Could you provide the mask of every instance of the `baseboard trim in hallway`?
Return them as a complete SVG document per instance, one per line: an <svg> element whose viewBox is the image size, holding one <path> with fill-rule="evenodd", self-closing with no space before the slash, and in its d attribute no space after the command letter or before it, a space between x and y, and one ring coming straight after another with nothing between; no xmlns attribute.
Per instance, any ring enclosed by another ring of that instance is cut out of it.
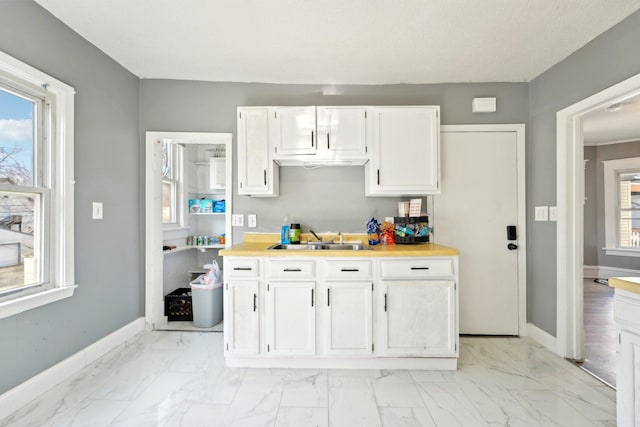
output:
<svg viewBox="0 0 640 427"><path fill-rule="evenodd" d="M52 388L92 363L110 351L124 344L130 339L145 329L145 317L141 317L115 331L44 371L0 395L0 421L29 403Z"/></svg>

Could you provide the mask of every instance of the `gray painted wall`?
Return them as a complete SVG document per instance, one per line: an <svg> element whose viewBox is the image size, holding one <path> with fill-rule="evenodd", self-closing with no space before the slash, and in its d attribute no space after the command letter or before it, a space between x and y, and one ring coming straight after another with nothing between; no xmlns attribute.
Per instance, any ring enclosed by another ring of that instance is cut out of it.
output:
<svg viewBox="0 0 640 427"><path fill-rule="evenodd" d="M613 256L607 255L603 249L605 246L605 230L604 181L603 175L604 171L604 166L601 161L636 157L640 157L640 141L634 142L599 146L590 148L594 148L595 156L592 167L593 171L593 180L585 183L585 190L590 194L594 194L596 202L594 204L596 216L596 226L591 228L591 232L596 238L595 250L596 258L594 264L587 264L585 255L585 265L595 265L640 270L640 261L635 257ZM585 217L585 234L587 231ZM594 188L590 188L592 184Z"/></svg>
<svg viewBox="0 0 640 427"><path fill-rule="evenodd" d="M140 197L138 193L139 143L139 79L130 73L33 2L0 0L0 49L74 87L76 91L75 102L75 274L78 287L73 297L0 320L0 367L0 394L55 364L142 315L140 242L138 225ZM104 201L104 221L90 219L92 201Z"/></svg>
<svg viewBox="0 0 640 427"><path fill-rule="evenodd" d="M584 232L583 253L583 265L594 266L598 265L598 247L597 230L598 226L597 209L598 203L596 187L596 165L597 147L594 146L584 147L584 159L587 160L585 167L585 196L586 200L584 206L584 219L583 228Z"/></svg>
<svg viewBox="0 0 640 427"><path fill-rule="evenodd" d="M636 12L533 80L529 86L529 125L527 135L527 202L528 212L527 227L527 288L528 320L552 335L556 336L556 266L556 228L554 222L534 222L532 212L535 205L555 205L556 198L556 112L640 72L640 12Z"/></svg>
<svg viewBox="0 0 640 427"><path fill-rule="evenodd" d="M236 134L236 107L241 106L272 105L409 105L432 104L442 106L441 124L513 123L526 123L528 114L528 84L522 83L403 85L355 85L337 86L340 95L322 96L323 85L298 85L227 83L142 79L141 84L141 130L146 131L191 131L232 132L234 136L234 159L237 159ZM308 169L297 167L280 167L280 198L255 198L237 195L237 167L234 171L234 213L258 213L257 229L234 228L234 242L241 241L243 231L278 232L285 216L302 224L304 229L310 227L318 232L331 231L364 232L366 222L372 215L380 220L397 212L396 202L404 198L364 198L364 167L349 166ZM479 96L498 96L498 111L493 114L471 114L471 99Z"/></svg>

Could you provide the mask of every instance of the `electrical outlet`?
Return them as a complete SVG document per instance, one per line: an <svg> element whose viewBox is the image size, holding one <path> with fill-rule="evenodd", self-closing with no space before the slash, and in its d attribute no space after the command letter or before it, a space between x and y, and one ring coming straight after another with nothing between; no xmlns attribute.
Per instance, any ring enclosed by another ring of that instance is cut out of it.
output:
<svg viewBox="0 0 640 427"><path fill-rule="evenodd" d="M535 221L548 221L549 217L549 211L548 206L536 206L535 209Z"/></svg>
<svg viewBox="0 0 640 427"><path fill-rule="evenodd" d="M92 219L103 219L103 203L101 202L92 202Z"/></svg>
<svg viewBox="0 0 640 427"><path fill-rule="evenodd" d="M232 217L232 226L237 226L242 227L244 224L244 215L242 214L233 214Z"/></svg>
<svg viewBox="0 0 640 427"><path fill-rule="evenodd" d="M557 206L550 206L549 209L549 220L552 221L557 221Z"/></svg>
<svg viewBox="0 0 640 427"><path fill-rule="evenodd" d="M257 215L255 214L248 214L247 219L248 223L248 227L253 228L257 227Z"/></svg>

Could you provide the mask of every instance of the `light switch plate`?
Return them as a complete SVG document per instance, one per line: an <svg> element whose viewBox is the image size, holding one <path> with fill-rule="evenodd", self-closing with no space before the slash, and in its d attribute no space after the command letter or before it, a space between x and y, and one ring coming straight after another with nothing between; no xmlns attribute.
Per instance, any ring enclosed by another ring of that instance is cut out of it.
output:
<svg viewBox="0 0 640 427"><path fill-rule="evenodd" d="M550 206L549 209L549 220L552 221L557 221L557 206Z"/></svg>
<svg viewBox="0 0 640 427"><path fill-rule="evenodd" d="M257 225L257 215L255 214L248 214L247 219L248 223L248 227L253 228L255 228Z"/></svg>
<svg viewBox="0 0 640 427"><path fill-rule="evenodd" d="M103 203L101 202L92 202L92 219L103 219Z"/></svg>
<svg viewBox="0 0 640 427"><path fill-rule="evenodd" d="M535 209L535 221L548 221L548 215L549 211L548 206L536 206Z"/></svg>
<svg viewBox="0 0 640 427"><path fill-rule="evenodd" d="M232 226L240 226L240 227L244 225L244 215L242 214L233 214L232 217Z"/></svg>

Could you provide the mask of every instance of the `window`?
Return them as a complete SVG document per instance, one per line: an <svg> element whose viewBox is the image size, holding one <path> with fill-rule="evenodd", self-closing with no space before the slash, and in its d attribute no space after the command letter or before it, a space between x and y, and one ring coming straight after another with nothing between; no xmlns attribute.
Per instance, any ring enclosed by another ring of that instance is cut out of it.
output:
<svg viewBox="0 0 640 427"><path fill-rule="evenodd" d="M73 252L73 88L5 54L0 51L0 318L73 295Z"/></svg>
<svg viewBox="0 0 640 427"><path fill-rule="evenodd" d="M605 213L605 227L606 245L605 252L609 255L640 256L640 158L629 158L604 161Z"/></svg>
<svg viewBox="0 0 640 427"><path fill-rule="evenodd" d="M182 175L182 166L183 147L168 140L162 140L162 147L162 220L164 228L172 228L179 227L183 224L182 213L182 198L183 191L182 184L183 180Z"/></svg>

